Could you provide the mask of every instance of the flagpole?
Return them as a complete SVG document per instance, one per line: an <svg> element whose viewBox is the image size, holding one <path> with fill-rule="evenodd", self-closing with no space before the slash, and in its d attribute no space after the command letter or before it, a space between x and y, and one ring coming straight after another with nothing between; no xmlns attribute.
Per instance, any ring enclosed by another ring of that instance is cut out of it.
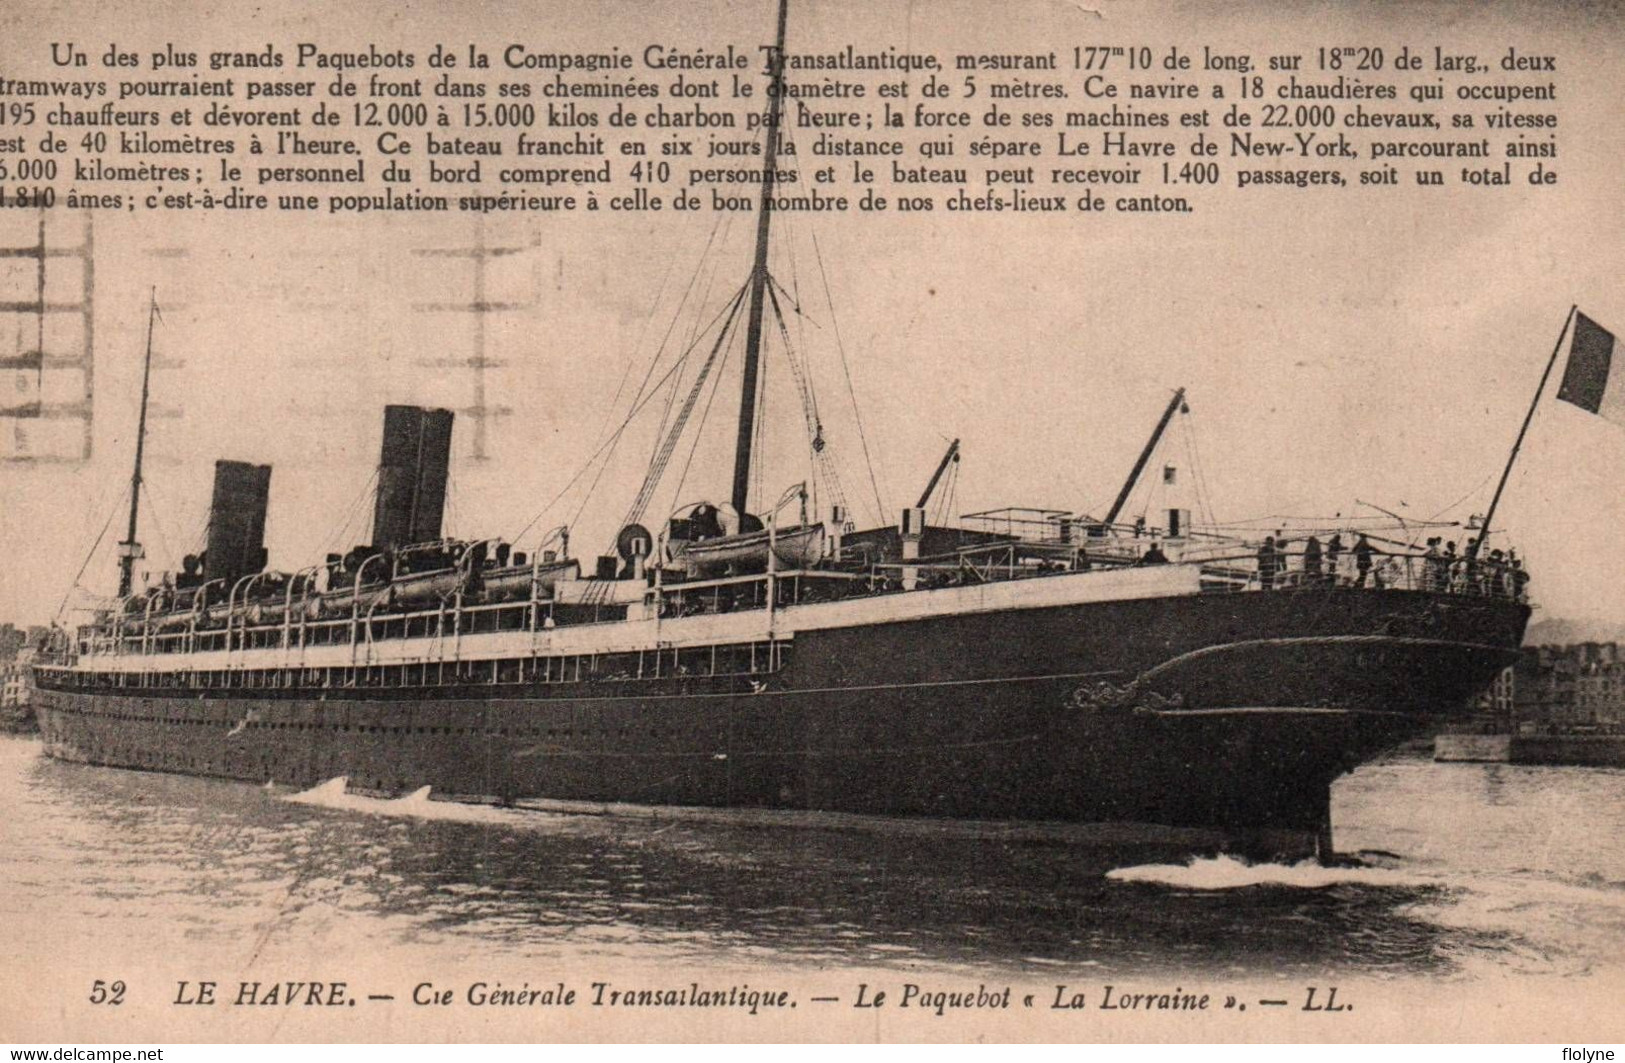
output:
<svg viewBox="0 0 1625 1063"><path fill-rule="evenodd" d="M1577 308L1576 304L1571 306L1550 358L1541 378L1535 395L1512 449L1478 535L1469 546L1466 555L1469 559L1475 558L1488 537L1495 512L1526 434L1532 421L1545 387L1561 351L1563 343L1572 325Z"/></svg>

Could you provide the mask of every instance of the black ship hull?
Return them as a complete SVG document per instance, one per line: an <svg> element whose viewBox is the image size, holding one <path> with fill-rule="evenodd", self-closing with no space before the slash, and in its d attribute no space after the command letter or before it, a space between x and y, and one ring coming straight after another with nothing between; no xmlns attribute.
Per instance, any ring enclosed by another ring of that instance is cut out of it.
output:
<svg viewBox="0 0 1625 1063"><path fill-rule="evenodd" d="M1213 829L1239 839L1278 835L1310 840L1327 826L1330 786L1336 776L1459 711L1515 657L1529 608L1507 600L1402 591L1312 589L1097 602L797 632L781 667L762 675L598 679L531 684L276 691L86 691L42 673L37 698L49 754L99 764L308 786L340 776L369 791L404 794L427 786L440 796L511 801L534 798L648 805L777 808L974 819L1141 823Z"/></svg>

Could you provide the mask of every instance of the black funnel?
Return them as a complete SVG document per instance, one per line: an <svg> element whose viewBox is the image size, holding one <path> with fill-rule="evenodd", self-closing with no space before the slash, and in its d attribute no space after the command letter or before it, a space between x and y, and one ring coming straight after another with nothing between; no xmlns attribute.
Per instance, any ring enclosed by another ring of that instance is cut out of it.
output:
<svg viewBox="0 0 1625 1063"><path fill-rule="evenodd" d="M449 463L453 413L449 410L393 405L386 407L374 517L373 546L385 549L440 539Z"/></svg>
<svg viewBox="0 0 1625 1063"><path fill-rule="evenodd" d="M227 593L241 577L264 570L266 559L264 537L271 466L223 460L216 462L203 573L205 581L222 580Z"/></svg>

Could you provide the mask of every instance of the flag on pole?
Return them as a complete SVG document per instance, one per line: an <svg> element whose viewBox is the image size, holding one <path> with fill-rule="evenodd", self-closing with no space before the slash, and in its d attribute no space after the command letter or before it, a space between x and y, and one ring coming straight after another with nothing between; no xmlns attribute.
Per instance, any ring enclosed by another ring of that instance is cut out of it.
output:
<svg viewBox="0 0 1625 1063"><path fill-rule="evenodd" d="M1583 314L1576 312L1569 357L1557 397L1625 427L1625 366L1615 373L1613 363L1615 336Z"/></svg>

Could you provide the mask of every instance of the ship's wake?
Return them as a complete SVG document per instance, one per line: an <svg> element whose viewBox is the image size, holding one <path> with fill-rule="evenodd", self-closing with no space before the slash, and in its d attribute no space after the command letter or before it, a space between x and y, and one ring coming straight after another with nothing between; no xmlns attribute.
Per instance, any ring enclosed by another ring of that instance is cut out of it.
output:
<svg viewBox="0 0 1625 1063"><path fill-rule="evenodd" d="M1377 887L1410 888L1449 885L1441 877L1421 872L1377 866L1325 866L1311 859L1291 864L1271 863L1253 864L1231 856L1221 855L1213 858L1197 858L1184 865L1168 864L1140 865L1110 870L1105 877L1114 881L1159 884L1187 890L1227 890L1254 887L1279 887L1317 889L1343 884Z"/></svg>
<svg viewBox="0 0 1625 1063"><path fill-rule="evenodd" d="M1114 869L1105 873L1108 880L1162 885L1179 889L1216 891L1261 887L1319 889L1345 884L1381 888L1419 889L1435 888L1549 903L1600 903L1625 910L1625 882L1613 882L1594 876L1568 881L1553 878L1550 870L1487 872L1463 875L1444 868L1385 866L1366 861L1327 866L1310 859L1295 863L1251 863L1232 856L1222 855L1209 858L1194 858L1186 864L1146 864ZM1384 863L1399 862L1401 858L1385 855Z"/></svg>
<svg viewBox="0 0 1625 1063"><path fill-rule="evenodd" d="M1347 887L1400 891L1397 912L1462 937L1448 948L1462 966L1580 974L1614 962L1612 952L1599 952L1598 941L1618 940L1610 935L1625 933L1625 884L1590 876L1566 880L1553 877L1551 870L1468 871L1450 867L1324 866L1314 862L1253 864L1228 856L1194 859L1187 864L1140 865L1109 870L1105 877L1114 882L1152 884L1180 892L1241 890L1250 888L1314 890Z"/></svg>
<svg viewBox="0 0 1625 1063"><path fill-rule="evenodd" d="M291 803L342 811L418 819L473 823L498 823L511 824L532 815L527 812L456 801L435 800L432 796L432 787L425 786L398 798L374 797L348 792L348 776L338 776L302 792L282 798Z"/></svg>
<svg viewBox="0 0 1625 1063"><path fill-rule="evenodd" d="M308 790L287 797L286 800L294 803L321 806L330 806L349 797L347 793L348 776L338 776L317 785Z"/></svg>

